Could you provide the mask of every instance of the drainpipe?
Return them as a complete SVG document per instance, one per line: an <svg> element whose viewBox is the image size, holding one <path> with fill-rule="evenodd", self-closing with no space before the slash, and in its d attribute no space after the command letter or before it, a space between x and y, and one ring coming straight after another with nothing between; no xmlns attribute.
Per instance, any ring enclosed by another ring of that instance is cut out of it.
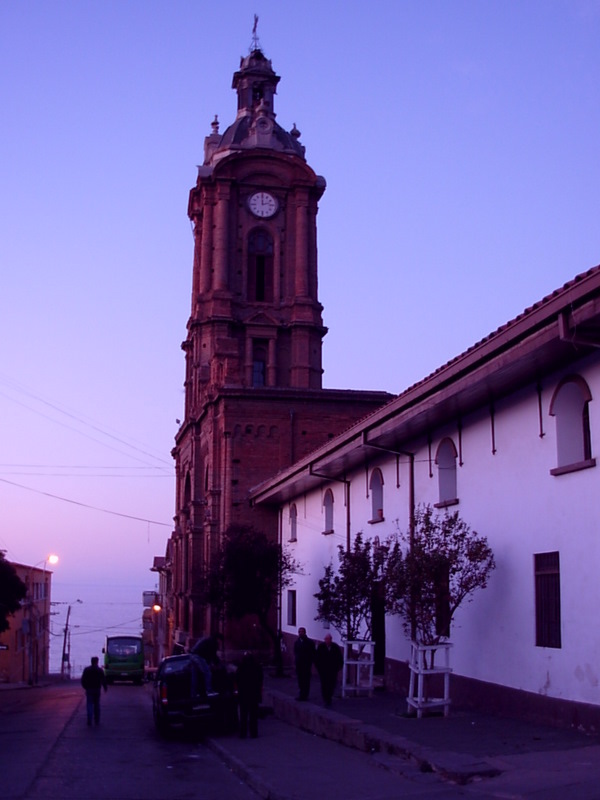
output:
<svg viewBox="0 0 600 800"><path fill-rule="evenodd" d="M277 676L283 676L282 632L282 597L283 591L281 569L278 572L278 591L276 616L277 620L277 645L276 664ZM279 552L283 553L283 510L279 508L278 517L278 544Z"/></svg>
<svg viewBox="0 0 600 800"><path fill-rule="evenodd" d="M290 409L289 413L290 423L290 464L294 464L296 459L295 458L295 413L294 409Z"/></svg>

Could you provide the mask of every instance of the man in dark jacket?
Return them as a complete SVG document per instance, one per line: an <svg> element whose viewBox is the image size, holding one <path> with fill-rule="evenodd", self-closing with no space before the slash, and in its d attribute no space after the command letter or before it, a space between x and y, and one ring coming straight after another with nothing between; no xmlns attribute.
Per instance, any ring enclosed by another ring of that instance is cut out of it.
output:
<svg viewBox="0 0 600 800"><path fill-rule="evenodd" d="M343 665L343 657L340 647L332 641L331 635L327 633L324 638L324 642L317 647L315 661L321 684L321 688L324 705L327 707L331 706L334 691L336 686L338 673Z"/></svg>
<svg viewBox="0 0 600 800"><path fill-rule="evenodd" d="M236 682L238 693L240 724L240 737L245 739L249 732L251 738L256 738L258 734L258 721L259 705L262 699L263 671L261 666L253 654L247 650L236 672Z"/></svg>
<svg viewBox="0 0 600 800"><path fill-rule="evenodd" d="M314 642L308 638L304 627L298 628L298 638L294 644L294 650L295 664L299 690L298 700L304 701L308 700L312 668L315 655L315 649Z"/></svg>
<svg viewBox="0 0 600 800"><path fill-rule="evenodd" d="M107 682L103 670L98 664L98 657L91 657L91 665L84 669L81 678L81 684L86 693L87 721L88 726L92 726L92 718L97 726L100 720L100 697L102 688L107 692Z"/></svg>

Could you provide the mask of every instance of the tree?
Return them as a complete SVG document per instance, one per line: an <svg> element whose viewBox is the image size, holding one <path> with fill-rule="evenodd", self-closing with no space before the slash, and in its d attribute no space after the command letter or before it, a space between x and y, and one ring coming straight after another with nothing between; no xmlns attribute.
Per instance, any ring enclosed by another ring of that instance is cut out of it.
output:
<svg viewBox="0 0 600 800"><path fill-rule="evenodd" d="M6 560L4 551L0 551L0 633L8 629L10 626L8 618L20 608L20 602L26 595L26 585L19 577L14 567L10 562Z"/></svg>
<svg viewBox="0 0 600 800"><path fill-rule="evenodd" d="M231 525L225 533L220 551L209 576L209 601L228 618L238 620L248 615L255 615L259 625L273 643L277 667L281 666L281 653L279 643L279 634L273 622L273 613L278 592L292 583L294 574L300 572L299 566L290 554L263 533L245 525Z"/></svg>
<svg viewBox="0 0 600 800"><path fill-rule="evenodd" d="M459 512L440 514L428 504L417 508L415 512L413 531L401 532L389 544L386 578L386 593L390 612L402 615L405 633L422 644L437 644L449 635L451 622L458 607L466 600L470 602L476 589L485 588L491 572L495 567L494 557L485 537L476 533L459 517Z"/></svg>
<svg viewBox="0 0 600 800"><path fill-rule="evenodd" d="M347 551L342 545L338 546L339 569L336 574L332 563L325 567L324 577L319 580L319 592L314 595L318 602L317 615L314 619L329 622L346 640L368 639L371 634L371 612L373 596L376 587L384 574L387 554L387 545L376 546L369 540L363 540L363 533L358 533L351 548Z"/></svg>

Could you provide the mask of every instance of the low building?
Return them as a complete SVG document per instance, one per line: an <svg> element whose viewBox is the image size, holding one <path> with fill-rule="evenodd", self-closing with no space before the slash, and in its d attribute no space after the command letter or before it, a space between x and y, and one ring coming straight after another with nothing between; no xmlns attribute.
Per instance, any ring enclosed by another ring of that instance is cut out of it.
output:
<svg viewBox="0 0 600 800"><path fill-rule="evenodd" d="M452 629L452 695L455 700L505 711L513 707L521 713L600 728L600 641L595 634L600 553L595 495L598 477L595 455L600 449L600 338L600 266L577 277L343 433L253 490L253 503L278 509L280 541L304 568L281 598L281 628L288 643L302 624L315 639L323 639L322 623L316 622L318 583L329 563L337 564L337 546L349 547L357 532L382 542L400 529L407 531L416 505L435 505L440 514L456 509L471 528L488 538L498 564L486 589L458 611ZM400 619L380 612L382 619L373 621L388 685L406 689L410 646Z"/></svg>
<svg viewBox="0 0 600 800"><path fill-rule="evenodd" d="M27 587L27 594L21 604L21 608L9 619L10 628L0 634L0 682L19 682L35 684L49 673L49 632L51 581L52 572L42 568L13 563L18 576Z"/></svg>

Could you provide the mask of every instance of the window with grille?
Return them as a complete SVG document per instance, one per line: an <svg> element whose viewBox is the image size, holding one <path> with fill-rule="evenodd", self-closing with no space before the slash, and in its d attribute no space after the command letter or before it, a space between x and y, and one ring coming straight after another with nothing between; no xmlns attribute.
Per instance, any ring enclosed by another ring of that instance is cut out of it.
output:
<svg viewBox="0 0 600 800"><path fill-rule="evenodd" d="M263 302L273 302L273 256L274 250L272 237L264 230L258 229L251 232L248 242L248 299Z"/></svg>
<svg viewBox="0 0 600 800"><path fill-rule="evenodd" d="M290 525L290 534L289 541L297 541L297 508L295 504L292 504L290 507L289 519Z"/></svg>
<svg viewBox="0 0 600 800"><path fill-rule="evenodd" d="M323 502L323 506L325 521L325 527L323 533L326 534L330 534L334 532L334 524L333 520L334 512L334 503L333 492L329 489L327 489L324 496Z"/></svg>
<svg viewBox="0 0 600 800"><path fill-rule="evenodd" d="M373 469L371 476L370 484L371 500L371 518L370 522L380 522L384 520L383 503L383 478L380 468Z"/></svg>
<svg viewBox="0 0 600 800"><path fill-rule="evenodd" d="M290 626L296 626L296 590L288 590L287 595L287 624Z"/></svg>
<svg viewBox="0 0 600 800"><path fill-rule="evenodd" d="M559 551L535 554L534 559L535 581L536 642L536 646L557 648L561 648L561 619L560 596L560 574Z"/></svg>
<svg viewBox="0 0 600 800"><path fill-rule="evenodd" d="M451 438L445 438L440 442L435 459L438 469L439 502L435 505L438 507L443 507L457 503L457 450Z"/></svg>
<svg viewBox="0 0 600 800"><path fill-rule="evenodd" d="M551 474L558 475L568 472L595 466L595 460L592 456L589 404L592 398L588 385L580 376L574 375L563 379L556 389L551 402L549 413L556 419L557 466L551 470Z"/></svg>
<svg viewBox="0 0 600 800"><path fill-rule="evenodd" d="M252 386L255 388L261 388L266 386L267 359L268 353L268 344L263 340L253 340L253 355Z"/></svg>

